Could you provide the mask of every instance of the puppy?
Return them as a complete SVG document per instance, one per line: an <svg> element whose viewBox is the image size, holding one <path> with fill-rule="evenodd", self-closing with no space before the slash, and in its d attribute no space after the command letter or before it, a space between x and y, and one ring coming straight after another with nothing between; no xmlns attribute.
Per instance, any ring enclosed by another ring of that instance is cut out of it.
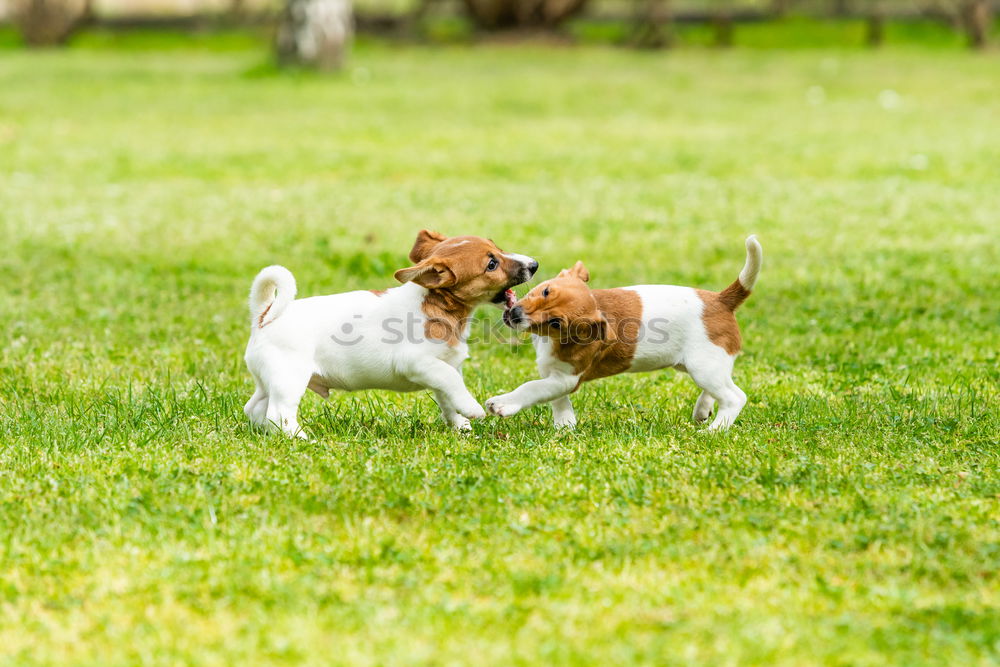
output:
<svg viewBox="0 0 1000 667"><path fill-rule="evenodd" d="M297 421L298 404L307 388L326 398L331 390L388 389L398 391L433 390L445 421L455 429L469 429L469 420L484 417L486 413L464 385L460 369L469 352L466 344L472 311L486 302L510 306L515 298L510 288L531 279L539 264L531 257L504 252L488 239L471 236L449 238L423 229L408 256L414 265L394 272L395 278L404 285L384 291L359 291L295 300L296 284L292 274L282 266L266 267L253 280L249 302L251 333L244 357L257 388L243 409L251 422L271 431L281 428L287 435L305 437Z"/></svg>
<svg viewBox="0 0 1000 667"><path fill-rule="evenodd" d="M694 420L707 421L717 400L719 408L710 431L730 427L746 403L746 395L731 380L734 361L742 345L734 311L750 294L762 264L762 249L754 235L746 239L746 263L737 280L720 293L686 287L649 285L591 291L586 284L590 277L582 262L541 284L504 313L504 323L516 330L531 332L540 379L528 382L509 393L488 399L486 409L504 418L539 403L550 402L556 427L574 427L577 419L568 396L583 382L625 372L644 372L670 367L687 372L702 390L694 409Z"/></svg>

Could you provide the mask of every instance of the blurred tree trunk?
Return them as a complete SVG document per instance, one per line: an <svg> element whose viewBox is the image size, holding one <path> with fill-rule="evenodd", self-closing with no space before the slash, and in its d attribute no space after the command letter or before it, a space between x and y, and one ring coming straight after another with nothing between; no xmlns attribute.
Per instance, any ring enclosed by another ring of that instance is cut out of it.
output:
<svg viewBox="0 0 1000 667"><path fill-rule="evenodd" d="M733 46L733 26L732 15L724 9L717 12L713 17L714 35L714 46L721 48L727 48Z"/></svg>
<svg viewBox="0 0 1000 667"><path fill-rule="evenodd" d="M839 17L847 17L850 11L850 0L833 0L832 11L832 15Z"/></svg>
<svg viewBox="0 0 1000 667"><path fill-rule="evenodd" d="M970 0L962 5L962 24L966 33L970 48L981 49L985 48L988 42L990 28L992 21L992 14L989 0Z"/></svg>
<svg viewBox="0 0 1000 667"><path fill-rule="evenodd" d="M91 14L91 5L89 0L21 0L14 4L13 21L27 46L36 47L55 46L64 44L72 34Z"/></svg>
<svg viewBox="0 0 1000 667"><path fill-rule="evenodd" d="M552 28L581 11L585 5L587 0L463 0L466 11L479 28L489 30L496 30L514 28Z"/></svg>
<svg viewBox="0 0 1000 667"><path fill-rule="evenodd" d="M884 16L882 12L879 8L874 8L868 16L867 20L866 41L867 46L874 48L880 47L884 40Z"/></svg>
<svg viewBox="0 0 1000 667"><path fill-rule="evenodd" d="M415 35L421 32L427 18L435 7L442 0L419 0L411 13L408 14L405 27L406 32L411 35Z"/></svg>
<svg viewBox="0 0 1000 667"><path fill-rule="evenodd" d="M283 65L303 65L325 70L337 69L342 66L353 35L353 18L350 0L287 0L279 25L276 40L276 48L279 63Z"/></svg>
<svg viewBox="0 0 1000 667"><path fill-rule="evenodd" d="M229 19L235 22L239 22L243 20L245 15L245 0L230 0L228 9Z"/></svg>
<svg viewBox="0 0 1000 667"><path fill-rule="evenodd" d="M791 5L791 0L772 0L771 5L771 11L774 16L779 17L783 16L788 13Z"/></svg>
<svg viewBox="0 0 1000 667"><path fill-rule="evenodd" d="M669 0L636 0L636 15L632 32L626 41L633 47L654 49L669 48L673 43L672 20L672 9Z"/></svg>

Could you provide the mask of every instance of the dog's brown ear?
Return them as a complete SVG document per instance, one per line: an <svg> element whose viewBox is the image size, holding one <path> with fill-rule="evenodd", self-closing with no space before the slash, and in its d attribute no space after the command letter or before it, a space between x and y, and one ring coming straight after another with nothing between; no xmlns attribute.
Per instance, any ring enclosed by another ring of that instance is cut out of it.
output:
<svg viewBox="0 0 1000 667"><path fill-rule="evenodd" d="M581 344L588 344L599 341L610 343L618 339L613 326L609 323L604 314L599 312L594 319L583 319L577 320L571 325L563 338L564 342L572 341Z"/></svg>
<svg viewBox="0 0 1000 667"><path fill-rule="evenodd" d="M435 289L453 286L456 281L456 276L446 263L438 261L424 261L413 266L396 271L394 276L400 283L413 282L429 289Z"/></svg>
<svg viewBox="0 0 1000 667"><path fill-rule="evenodd" d="M584 282L588 282L590 277L589 272L581 261L577 261L572 268L562 270L559 274L559 277L574 277Z"/></svg>
<svg viewBox="0 0 1000 667"><path fill-rule="evenodd" d="M614 326L609 323L604 314L600 312L599 319L596 324L598 334L601 340L610 343L617 341L618 339Z"/></svg>
<svg viewBox="0 0 1000 667"><path fill-rule="evenodd" d="M418 234L415 242L408 256L413 263L418 263L429 257L434 247L448 238L443 235L427 229L423 229Z"/></svg>

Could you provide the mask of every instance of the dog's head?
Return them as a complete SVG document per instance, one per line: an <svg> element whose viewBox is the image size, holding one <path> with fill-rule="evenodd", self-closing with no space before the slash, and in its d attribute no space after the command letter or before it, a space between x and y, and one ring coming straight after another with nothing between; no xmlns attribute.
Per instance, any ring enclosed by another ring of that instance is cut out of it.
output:
<svg viewBox="0 0 1000 667"><path fill-rule="evenodd" d="M504 322L511 328L558 339L562 341L585 344L597 341L609 341L615 339L615 333L605 317L586 283L590 276L582 262L577 262L572 268L563 270L554 278L540 284L504 313Z"/></svg>
<svg viewBox="0 0 1000 667"><path fill-rule="evenodd" d="M538 262L527 256L504 252L491 240L476 236L446 237L433 231L421 230L408 257L415 265L394 272L395 278L401 282L413 282L432 290L446 290L458 301L473 306L487 302L499 305L510 305L514 299L512 287L528 281L538 268Z"/></svg>

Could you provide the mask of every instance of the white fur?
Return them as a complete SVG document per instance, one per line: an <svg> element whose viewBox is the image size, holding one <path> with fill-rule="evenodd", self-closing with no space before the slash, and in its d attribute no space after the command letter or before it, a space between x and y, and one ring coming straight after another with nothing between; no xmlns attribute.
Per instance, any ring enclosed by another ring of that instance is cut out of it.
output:
<svg viewBox="0 0 1000 667"><path fill-rule="evenodd" d="M702 391L693 411L693 418L700 422L708 419L717 400L720 407L708 430L724 429L730 427L746 403L746 394L734 384L731 378L735 357L709 339L702 317L704 303L693 288L663 285L641 285L624 288L638 293L642 304L641 326L634 356L627 373L644 372L671 367L687 372ZM551 402L555 426L572 428L577 422L569 396L580 384L582 377L574 373L573 367L552 357L552 340L541 336L532 336L539 373L542 379L528 382L508 393L488 399L486 403L487 410L499 416L510 416L525 408L546 402ZM762 263L762 250L754 235L747 239L747 261L740 275L740 282L749 290L754 284Z"/></svg>
<svg viewBox="0 0 1000 667"><path fill-rule="evenodd" d="M288 435L304 437L297 421L297 407L307 387L326 397L329 390L388 389L398 391L433 390L445 420L456 429L469 429L469 420L484 417L486 413L465 386L459 368L468 355L465 330L456 346L424 337L425 316L421 308L427 289L410 282L377 295L366 290L294 300L295 286L291 274L281 267L268 267L256 277L251 292L251 333L244 358L257 388L243 410L253 423L271 431L278 427Z"/></svg>
<svg viewBox="0 0 1000 667"><path fill-rule="evenodd" d="M739 280L743 287L750 292L753 288L762 265L763 253L762 248L755 235L751 235L746 240L746 245L747 255L746 262L744 267L739 275Z"/></svg>
<svg viewBox="0 0 1000 667"><path fill-rule="evenodd" d="M295 280L290 271L279 265L272 265L261 270L253 282L250 293L249 308L251 315L251 327L265 325L278 317L296 296L297 288Z"/></svg>
<svg viewBox="0 0 1000 667"><path fill-rule="evenodd" d="M525 265L529 265L534 261L533 258L521 254L513 253L504 253L504 256L520 264Z"/></svg>

